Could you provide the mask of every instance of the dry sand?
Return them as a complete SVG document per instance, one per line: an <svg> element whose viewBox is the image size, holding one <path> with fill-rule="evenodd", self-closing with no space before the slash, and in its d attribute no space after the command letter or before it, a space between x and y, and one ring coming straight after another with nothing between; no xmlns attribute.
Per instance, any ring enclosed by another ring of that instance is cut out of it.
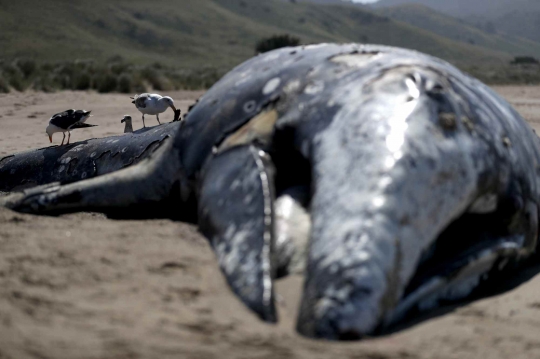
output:
<svg viewBox="0 0 540 359"><path fill-rule="evenodd" d="M194 226L165 220L139 221L114 221L97 214L82 213L54 218L22 215L0 208L0 358L367 358L372 359L395 358L540 358L540 283L539 268L529 268L509 283L501 283L505 291L475 301L441 309L403 325L391 334L355 343L331 343L306 340L293 331L302 279L296 276L278 282L280 321L278 325L265 325L244 308L228 289L206 242ZM136 129L142 125L139 115L125 95L101 95L93 93L62 92L57 94L19 93L0 96L0 156L23 150L49 145L43 130L51 114L73 107L92 109L95 117L88 121L100 127L73 132L72 141L93 137L118 134L124 130L120 120L124 114L132 114ZM510 100L535 128L540 130L540 87L498 87L497 91ZM180 92L172 94L183 111L200 93ZM161 117L165 121L171 121L172 111ZM155 118L148 116L147 124L155 125ZM56 135L55 142L61 142L61 135Z"/></svg>

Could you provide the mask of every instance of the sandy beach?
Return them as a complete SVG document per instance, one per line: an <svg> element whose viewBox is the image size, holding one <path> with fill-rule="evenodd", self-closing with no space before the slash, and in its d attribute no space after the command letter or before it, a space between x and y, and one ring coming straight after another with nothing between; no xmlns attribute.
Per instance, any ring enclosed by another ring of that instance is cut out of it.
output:
<svg viewBox="0 0 540 359"><path fill-rule="evenodd" d="M362 358L370 359L464 358L540 358L540 275L540 266L528 269L500 284L500 288L484 298L437 310L405 323L386 335L353 343L331 343L306 339L295 333L294 328L302 283L301 276L289 277L277 283L280 324L270 325L261 322L236 299L225 283L210 248L195 226L166 220L128 221L109 220L104 215L89 213L72 214L54 218L19 214L0 208L0 359L49 358L81 359L130 358ZM61 92L50 94L29 92L0 95L0 158L8 154L51 145L44 131L50 115L72 107L92 110L93 117L86 122L99 126L72 132L72 142L123 133L123 126L120 122L124 114L131 114L136 129L143 125L140 115L127 95L84 92ZM540 87L515 86L494 88L508 100L540 132ZM185 91L170 93L183 113L202 93ZM159 118L164 122L172 121L173 113L169 111ZM154 116L146 116L147 126L158 124ZM53 143L60 144L63 135L56 134Z"/></svg>

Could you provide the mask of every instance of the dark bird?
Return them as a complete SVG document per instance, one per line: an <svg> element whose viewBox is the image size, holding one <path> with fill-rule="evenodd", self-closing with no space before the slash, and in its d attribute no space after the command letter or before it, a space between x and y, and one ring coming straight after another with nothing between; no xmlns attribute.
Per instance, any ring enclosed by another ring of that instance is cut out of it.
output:
<svg viewBox="0 0 540 359"><path fill-rule="evenodd" d="M133 133L132 120L131 116L127 115L125 115L121 121L121 123L125 123L125 126L124 133Z"/></svg>
<svg viewBox="0 0 540 359"><path fill-rule="evenodd" d="M65 133L68 132L68 140L66 144L69 144L71 132L70 131L74 129L92 127L98 126L84 123L90 116L91 111L69 109L63 112L56 114L52 116L46 129L46 133L48 134L51 144L52 142L52 135L55 133L62 132L64 136L61 145L65 144L64 143L65 137Z"/></svg>

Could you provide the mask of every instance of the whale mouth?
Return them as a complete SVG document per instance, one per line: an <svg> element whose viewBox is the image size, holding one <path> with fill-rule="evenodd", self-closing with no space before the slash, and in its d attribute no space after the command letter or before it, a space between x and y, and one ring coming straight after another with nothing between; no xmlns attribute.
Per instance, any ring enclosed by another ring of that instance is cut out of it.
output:
<svg viewBox="0 0 540 359"><path fill-rule="evenodd" d="M536 205L532 203L511 203L507 200L499 204L496 209L488 213L465 212L446 227L429 248L425 250L414 275L406 287L403 295L394 309L387 315L381 326L382 330L417 313L462 300L481 289L492 280L493 275L511 267L521 259L532 255L535 251L538 234L537 215Z"/></svg>

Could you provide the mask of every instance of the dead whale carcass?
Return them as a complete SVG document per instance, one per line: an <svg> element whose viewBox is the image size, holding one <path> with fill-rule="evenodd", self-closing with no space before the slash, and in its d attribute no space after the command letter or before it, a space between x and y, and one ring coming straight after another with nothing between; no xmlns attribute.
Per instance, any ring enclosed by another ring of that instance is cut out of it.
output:
<svg viewBox="0 0 540 359"><path fill-rule="evenodd" d="M273 279L286 273L289 265L296 265L305 245L295 247L296 235L288 235L289 219L299 219L309 236L305 269L306 278L297 329L306 336L334 339L357 339L395 321L414 308L431 308L441 300L462 298L509 263L523 261L536 251L538 232L538 165L540 158L538 138L511 106L487 87L441 60L413 51L382 46L325 44L316 46L280 49L257 57L237 67L210 89L189 113L177 133L148 160L112 174L64 186L38 189L11 197L6 204L16 210L40 213L89 209L106 211L135 204L175 199L184 210L198 211L198 225L211 243L230 286L239 298L264 320L276 321Z"/></svg>

